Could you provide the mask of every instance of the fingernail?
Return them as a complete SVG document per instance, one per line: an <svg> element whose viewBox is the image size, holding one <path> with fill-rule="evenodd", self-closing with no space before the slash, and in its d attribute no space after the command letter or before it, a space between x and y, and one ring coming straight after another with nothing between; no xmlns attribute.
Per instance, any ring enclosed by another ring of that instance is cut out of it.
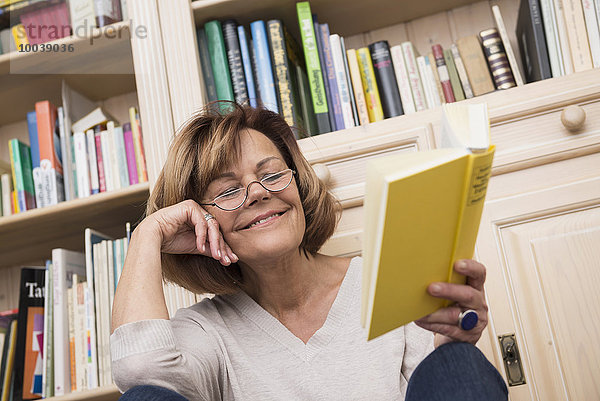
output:
<svg viewBox="0 0 600 401"><path fill-rule="evenodd" d="M232 257L234 262L237 262L239 259L236 254L232 252Z"/></svg>
<svg viewBox="0 0 600 401"><path fill-rule="evenodd" d="M463 271L465 270L467 266L465 261L458 261L456 264L456 270L459 271Z"/></svg>
<svg viewBox="0 0 600 401"><path fill-rule="evenodd" d="M202 244L201 248L201 252L204 253L206 251L206 247L205 244Z"/></svg>
<svg viewBox="0 0 600 401"><path fill-rule="evenodd" d="M231 260L226 256L225 255L224 260L225 260L227 264L231 264Z"/></svg>
<svg viewBox="0 0 600 401"><path fill-rule="evenodd" d="M432 284L430 287L430 291L432 294L436 294L440 293L441 289L441 286L437 284Z"/></svg>
<svg viewBox="0 0 600 401"><path fill-rule="evenodd" d="M222 256L221 251L219 250L217 250L217 255L220 259Z"/></svg>

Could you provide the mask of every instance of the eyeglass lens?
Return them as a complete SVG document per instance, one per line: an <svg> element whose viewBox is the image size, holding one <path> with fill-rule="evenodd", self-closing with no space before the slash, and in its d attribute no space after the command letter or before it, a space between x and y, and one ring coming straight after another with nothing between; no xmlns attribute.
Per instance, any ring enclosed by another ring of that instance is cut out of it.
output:
<svg viewBox="0 0 600 401"><path fill-rule="evenodd" d="M290 168L279 172L267 175L259 181L251 181L246 188L238 188L227 192L215 198L214 201L217 206L223 209L230 210L236 209L245 202L249 188L254 183L259 183L264 188L270 192L278 192L283 190L291 183L293 172Z"/></svg>

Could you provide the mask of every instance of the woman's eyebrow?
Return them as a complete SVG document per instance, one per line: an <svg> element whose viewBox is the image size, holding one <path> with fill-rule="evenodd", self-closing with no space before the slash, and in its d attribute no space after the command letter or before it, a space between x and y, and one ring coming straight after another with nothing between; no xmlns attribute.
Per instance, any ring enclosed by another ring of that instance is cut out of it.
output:
<svg viewBox="0 0 600 401"><path fill-rule="evenodd" d="M270 161L274 159L278 160L282 159L276 156L270 156L263 159L256 164L257 169L259 169L263 166ZM235 173L233 172L224 172L215 177L215 181L223 178L235 178Z"/></svg>

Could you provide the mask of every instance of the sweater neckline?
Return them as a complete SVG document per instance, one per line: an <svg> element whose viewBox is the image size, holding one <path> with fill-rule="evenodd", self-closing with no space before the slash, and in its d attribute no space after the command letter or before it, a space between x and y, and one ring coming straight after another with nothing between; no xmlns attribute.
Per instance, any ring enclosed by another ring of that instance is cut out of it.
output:
<svg viewBox="0 0 600 401"><path fill-rule="evenodd" d="M346 316L359 280L357 276L360 272L360 257L355 257L351 260L344 278L341 284L335 299L331 306L323 326L314 333L306 344L277 319L263 308L243 291L223 296L248 319L268 335L287 348L295 355L303 361L310 361L324 347L332 340L339 331Z"/></svg>

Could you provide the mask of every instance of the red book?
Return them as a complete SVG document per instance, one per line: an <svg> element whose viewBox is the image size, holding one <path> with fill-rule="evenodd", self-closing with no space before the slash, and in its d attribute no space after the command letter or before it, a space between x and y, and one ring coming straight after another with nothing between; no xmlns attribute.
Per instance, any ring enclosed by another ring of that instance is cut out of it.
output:
<svg viewBox="0 0 600 401"><path fill-rule="evenodd" d="M20 21L25 27L30 44L39 44L47 42L70 35L69 13L66 2L62 2L54 5L24 13L20 17Z"/></svg>
<svg viewBox="0 0 600 401"><path fill-rule="evenodd" d="M441 45L437 44L432 46L433 55L435 59L439 77L445 98L447 103L451 103L456 101L454 95L449 76L448 70L444 59L443 50Z"/></svg>

